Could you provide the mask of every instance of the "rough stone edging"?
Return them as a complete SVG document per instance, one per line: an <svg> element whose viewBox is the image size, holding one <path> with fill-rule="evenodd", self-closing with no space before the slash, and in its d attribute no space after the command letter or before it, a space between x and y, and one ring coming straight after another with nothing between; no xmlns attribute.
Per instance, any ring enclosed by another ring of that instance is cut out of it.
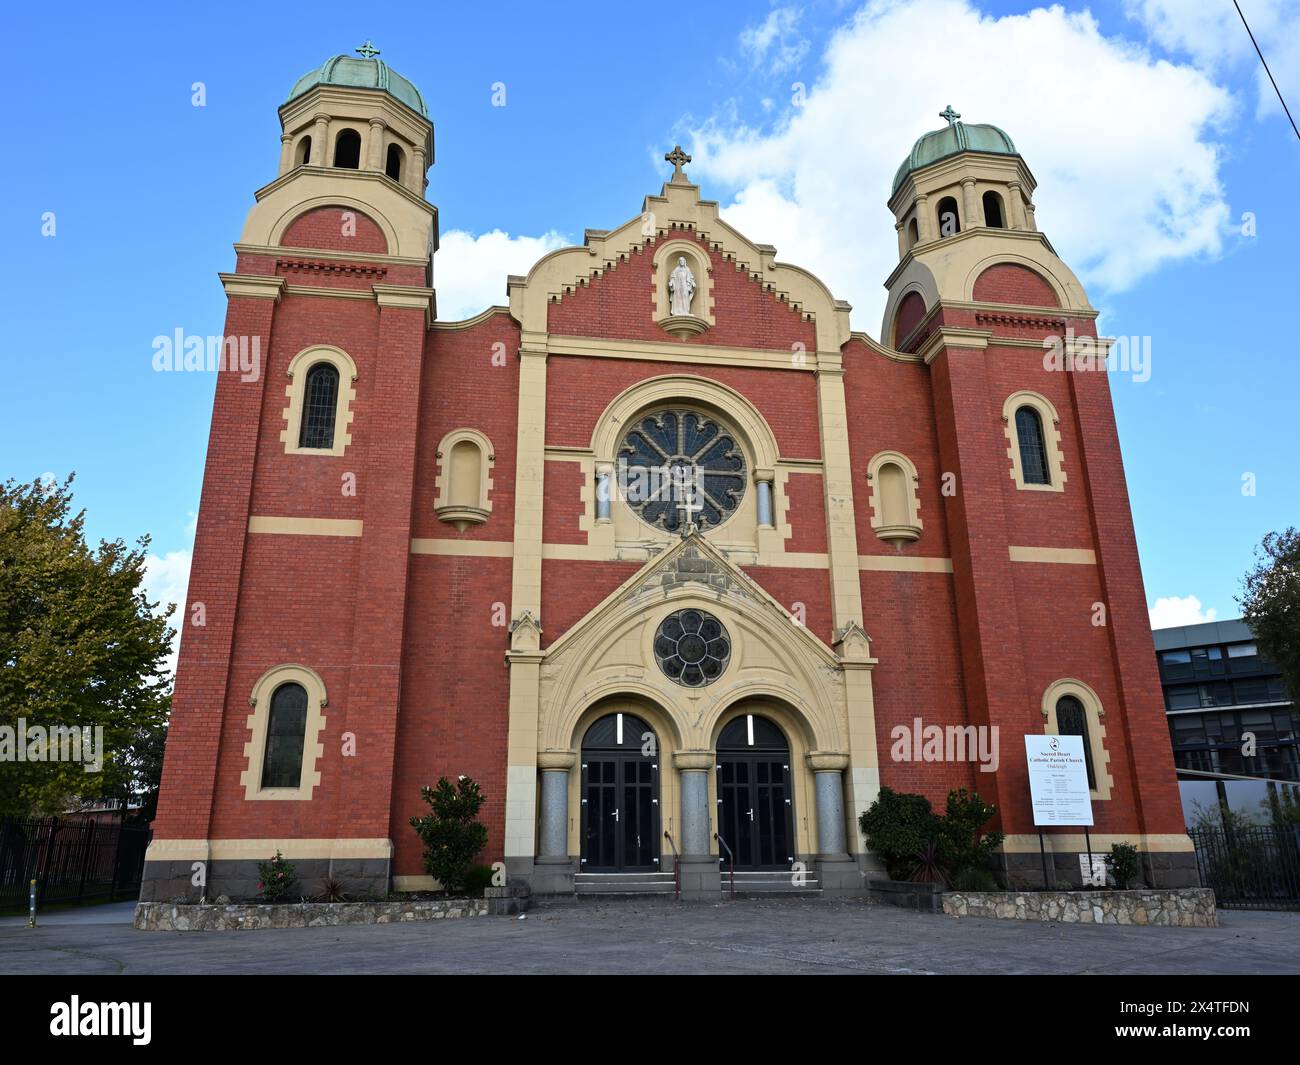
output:
<svg viewBox="0 0 1300 1065"><path fill-rule="evenodd" d="M1194 927L1217 927L1216 901L1212 890L1205 888L1026 892L947 892L942 895L942 912L948 916L1076 923Z"/></svg>
<svg viewBox="0 0 1300 1065"><path fill-rule="evenodd" d="M485 916L490 913L490 902L484 898L382 902L241 904L138 902L132 923L136 929L154 931L214 931L375 924Z"/></svg>

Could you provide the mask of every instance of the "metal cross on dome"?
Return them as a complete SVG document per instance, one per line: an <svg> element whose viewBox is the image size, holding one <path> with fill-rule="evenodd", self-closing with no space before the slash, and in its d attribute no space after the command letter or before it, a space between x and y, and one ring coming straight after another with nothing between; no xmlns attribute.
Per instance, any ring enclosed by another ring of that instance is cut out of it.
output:
<svg viewBox="0 0 1300 1065"><path fill-rule="evenodd" d="M956 121L961 117L960 113L954 111L949 103L943 111L939 113L939 117L946 119L951 127Z"/></svg>
<svg viewBox="0 0 1300 1065"><path fill-rule="evenodd" d="M675 169L670 181L676 181L680 178L685 180L685 176L682 168L683 164L688 163L692 161L692 156L684 152L680 145L676 145L673 150L664 156L665 160L673 164Z"/></svg>
<svg viewBox="0 0 1300 1065"><path fill-rule="evenodd" d="M374 48L372 43L368 38L362 46L355 49L357 53L368 59L380 54L380 50Z"/></svg>

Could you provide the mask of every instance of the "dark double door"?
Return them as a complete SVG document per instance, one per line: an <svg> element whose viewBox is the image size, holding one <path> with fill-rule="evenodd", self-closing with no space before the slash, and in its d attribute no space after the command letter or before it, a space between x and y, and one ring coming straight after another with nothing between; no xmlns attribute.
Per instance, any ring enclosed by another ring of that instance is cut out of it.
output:
<svg viewBox="0 0 1300 1065"><path fill-rule="evenodd" d="M731 849L737 870L789 869L794 859L793 817L788 746L775 726L761 718L738 718L719 738L717 762L717 793L719 833Z"/></svg>
<svg viewBox="0 0 1300 1065"><path fill-rule="evenodd" d="M626 742L602 747L584 745L582 761L582 871L587 872L631 872L659 870L659 774L656 754L642 752L642 723L628 715L621 715L628 719L617 735L621 741L626 733Z"/></svg>

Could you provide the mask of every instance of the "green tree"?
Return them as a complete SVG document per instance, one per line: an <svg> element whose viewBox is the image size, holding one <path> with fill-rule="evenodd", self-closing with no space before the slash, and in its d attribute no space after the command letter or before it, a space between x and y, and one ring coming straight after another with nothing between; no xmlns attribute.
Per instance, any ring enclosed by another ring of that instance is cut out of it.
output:
<svg viewBox="0 0 1300 1065"><path fill-rule="evenodd" d="M84 539L84 511L72 512L71 476L62 484L3 482L0 489L0 756L7 759L0 774L0 817L61 813L83 796L124 795L139 778L143 762L130 756L145 736L156 737L164 728L171 699L165 665L174 631L167 624L173 608L160 612L142 591L148 537L129 550L122 540L103 541L93 550ZM76 728L103 729L103 763L98 772L87 772L86 761L16 761L16 734L21 722L25 731Z"/></svg>
<svg viewBox="0 0 1300 1065"><path fill-rule="evenodd" d="M473 779L462 775L455 786L445 777L439 778L435 787L421 788L421 797L430 807L430 812L422 817L411 817L410 823L426 846L423 860L427 872L439 881L448 894L465 889L474 859L487 843L487 828L475 820L485 800L480 787Z"/></svg>
<svg viewBox="0 0 1300 1065"><path fill-rule="evenodd" d="M1269 532L1256 552L1256 566L1242 580L1245 594L1237 598L1243 610L1243 618L1255 636L1260 649L1279 666L1292 697L1300 697L1300 531L1292 527L1280 533Z"/></svg>

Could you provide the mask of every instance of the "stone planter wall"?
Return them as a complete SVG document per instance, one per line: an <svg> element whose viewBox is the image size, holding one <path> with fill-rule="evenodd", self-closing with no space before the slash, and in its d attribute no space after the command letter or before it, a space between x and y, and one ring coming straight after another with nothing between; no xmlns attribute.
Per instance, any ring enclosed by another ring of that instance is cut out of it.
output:
<svg viewBox="0 0 1300 1065"><path fill-rule="evenodd" d="M489 901L484 899L450 899L444 900L325 903L230 904L195 904L160 902L139 902L135 910L134 927L141 930L176 931L213 931L374 924L484 916L489 913Z"/></svg>
<svg viewBox="0 0 1300 1065"><path fill-rule="evenodd" d="M1164 889L1027 892L949 892L942 895L942 913L952 916L1081 923L1194 927L1217 927L1216 901L1212 890L1203 888Z"/></svg>
<svg viewBox="0 0 1300 1065"><path fill-rule="evenodd" d="M941 912L942 888L939 884L928 882L894 881L886 879L870 879L868 883L868 893L871 900L889 905L932 913Z"/></svg>

